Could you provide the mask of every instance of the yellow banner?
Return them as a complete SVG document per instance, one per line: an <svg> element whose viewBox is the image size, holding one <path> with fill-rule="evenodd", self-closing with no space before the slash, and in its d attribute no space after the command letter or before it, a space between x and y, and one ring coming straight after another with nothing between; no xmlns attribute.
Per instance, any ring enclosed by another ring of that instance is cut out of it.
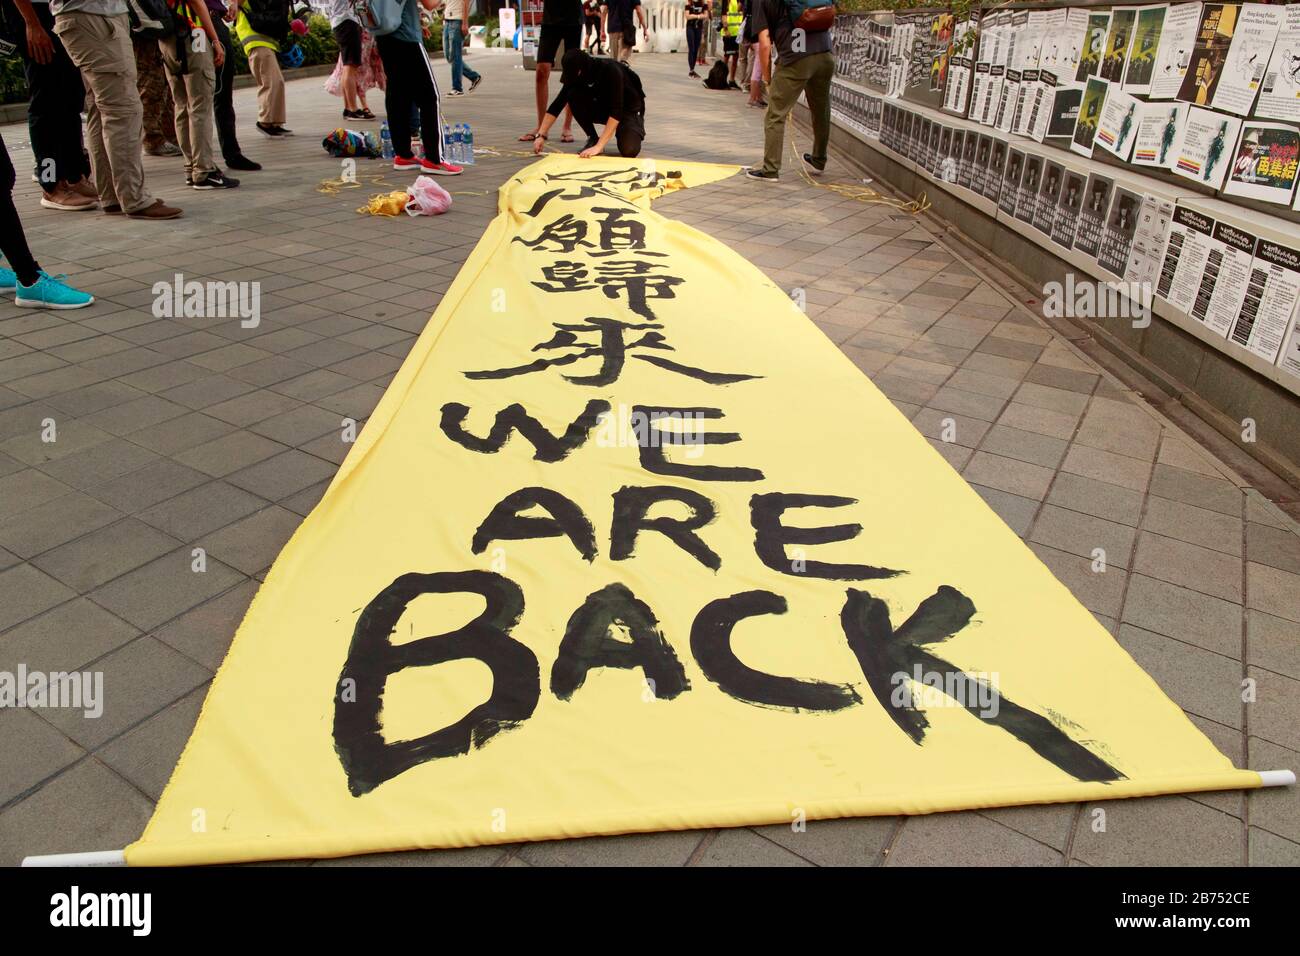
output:
<svg viewBox="0 0 1300 956"><path fill-rule="evenodd" d="M197 727L143 837L126 852L131 864L174 864L323 856L667 829L740 825L1259 786L1258 774L1235 769L899 413L770 280L719 241L649 210L652 197L733 175L732 166L551 156L523 170L501 189L499 213L454 282L324 497L275 562L213 684Z"/></svg>

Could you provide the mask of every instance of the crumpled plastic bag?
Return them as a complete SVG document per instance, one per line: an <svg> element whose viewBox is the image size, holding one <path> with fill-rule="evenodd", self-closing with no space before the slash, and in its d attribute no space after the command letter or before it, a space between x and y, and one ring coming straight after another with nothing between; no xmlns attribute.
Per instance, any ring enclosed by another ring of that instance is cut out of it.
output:
<svg viewBox="0 0 1300 956"><path fill-rule="evenodd" d="M425 215L439 215L445 213L452 206L452 196L428 176L421 176L408 188L409 200L405 205L405 210L410 216Z"/></svg>

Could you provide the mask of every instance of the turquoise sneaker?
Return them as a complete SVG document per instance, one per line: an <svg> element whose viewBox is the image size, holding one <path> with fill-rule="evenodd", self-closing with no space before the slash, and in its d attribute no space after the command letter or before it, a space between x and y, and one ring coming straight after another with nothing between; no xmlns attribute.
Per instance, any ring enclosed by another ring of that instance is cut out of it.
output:
<svg viewBox="0 0 1300 956"><path fill-rule="evenodd" d="M5 267L0 267L0 291L15 291L17 286L17 277L14 271Z"/></svg>
<svg viewBox="0 0 1300 956"><path fill-rule="evenodd" d="M75 309L87 306L94 302L94 296L74 288L62 281L66 276L62 275L55 277L41 270L36 282L29 286L17 283L15 303L19 306L54 309Z"/></svg>

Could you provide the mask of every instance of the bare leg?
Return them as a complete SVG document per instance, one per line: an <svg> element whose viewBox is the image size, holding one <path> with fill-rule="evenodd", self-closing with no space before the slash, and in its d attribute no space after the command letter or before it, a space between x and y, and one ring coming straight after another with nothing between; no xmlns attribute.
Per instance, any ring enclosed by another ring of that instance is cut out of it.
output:
<svg viewBox="0 0 1300 956"><path fill-rule="evenodd" d="M350 113L358 110L358 101L356 75L357 67L346 65L342 68L341 84L345 106Z"/></svg>
<svg viewBox="0 0 1300 956"><path fill-rule="evenodd" d="M536 67L535 88L537 119L537 125L534 129L534 134L539 129L548 105L548 95L549 77L552 68L552 64L538 63Z"/></svg>

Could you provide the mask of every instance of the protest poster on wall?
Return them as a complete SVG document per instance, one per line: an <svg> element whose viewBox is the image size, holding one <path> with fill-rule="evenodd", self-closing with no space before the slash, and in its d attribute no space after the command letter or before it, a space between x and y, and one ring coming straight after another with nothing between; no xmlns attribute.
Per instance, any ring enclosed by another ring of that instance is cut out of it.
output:
<svg viewBox="0 0 1300 956"><path fill-rule="evenodd" d="M1131 161L1138 166L1151 166L1170 169L1175 161L1174 147L1180 136L1189 106L1180 102L1139 103L1138 110L1137 128Z"/></svg>
<svg viewBox="0 0 1300 956"><path fill-rule="evenodd" d="M1275 362L1294 319L1300 299L1300 250L1283 244L1260 238L1256 245L1246 292L1237 316L1228 333L1228 338L1269 363Z"/></svg>
<svg viewBox="0 0 1300 956"><path fill-rule="evenodd" d="M1068 249L1072 247L1087 187L1087 177L1082 173L1068 168L1065 173L1053 219L1051 230L1051 238L1054 243Z"/></svg>
<svg viewBox="0 0 1300 956"><path fill-rule="evenodd" d="M1136 98L1122 91L1118 86L1112 85L1104 104L1095 137L1095 143L1118 157L1121 161L1127 161L1135 143L1138 122L1137 113L1140 104Z"/></svg>
<svg viewBox="0 0 1300 956"><path fill-rule="evenodd" d="M1114 183L1110 177L1095 173L1088 175L1088 180L1079 214L1072 247L1090 258L1096 258L1102 239L1111 202L1111 195Z"/></svg>
<svg viewBox="0 0 1300 956"><path fill-rule="evenodd" d="M1300 131L1291 126L1247 120L1243 123L1234 159L1223 190L1226 195L1239 196L1289 206L1296 189L1298 161L1300 157Z"/></svg>
<svg viewBox="0 0 1300 956"><path fill-rule="evenodd" d="M1156 288L1156 295L1189 316L1192 312L1210 254L1214 247L1212 236L1217 221L1212 217L1181 204L1175 207L1171 221L1160 274ZM1208 308L1208 294L1204 302Z"/></svg>
<svg viewBox="0 0 1300 956"><path fill-rule="evenodd" d="M1214 92L1212 103L1213 108L1245 116L1250 113L1261 84L1283 20L1283 7L1256 3L1244 3L1240 8L1231 44Z"/></svg>
<svg viewBox="0 0 1300 956"><path fill-rule="evenodd" d="M1137 14L1137 8L1129 7L1116 7L1111 9L1111 20L1098 74L1103 79L1118 86L1122 82L1126 66Z"/></svg>
<svg viewBox="0 0 1300 956"><path fill-rule="evenodd" d="M1265 74L1254 113L1255 117L1278 119L1300 124L1300 4L1289 4L1283 8L1284 19Z"/></svg>
<svg viewBox="0 0 1300 956"><path fill-rule="evenodd" d="M1206 263L1205 274L1192 309L1192 316L1205 324L1207 328L1219 335L1226 336L1233 321L1239 313L1248 288L1257 236L1245 230L1220 220L1215 226L1211 239L1211 250ZM1208 298L1204 294L1207 287L1211 290Z"/></svg>
<svg viewBox="0 0 1300 956"><path fill-rule="evenodd" d="M1036 201L1032 222L1035 229L1047 236L1051 236L1054 219L1066 174L1065 168L1061 163L1048 159L1042 177L1042 185Z"/></svg>
<svg viewBox="0 0 1300 956"><path fill-rule="evenodd" d="M1091 77L1098 75L1106 48L1106 43L1112 13L1108 10L1089 13L1084 31L1075 77L1075 83L1083 84Z"/></svg>
<svg viewBox="0 0 1300 956"><path fill-rule="evenodd" d="M1206 108L1212 104L1235 31L1239 4L1203 4L1201 15L1195 34L1195 44L1177 96L1181 101Z"/></svg>
<svg viewBox="0 0 1300 956"><path fill-rule="evenodd" d="M1172 172L1216 190L1221 187L1232 161L1232 152L1242 121L1231 116L1191 106L1183 123L1173 151Z"/></svg>
<svg viewBox="0 0 1300 956"><path fill-rule="evenodd" d="M1135 22L1133 38L1122 85L1125 92L1146 95L1150 93L1155 72L1162 31L1168 7L1164 6L1140 7Z"/></svg>
<svg viewBox="0 0 1300 956"><path fill-rule="evenodd" d="M1168 99L1176 97L1181 88L1196 45L1197 32L1202 18L1202 3L1177 3L1169 7L1162 27L1160 41L1148 92L1152 99Z"/></svg>
<svg viewBox="0 0 1300 956"><path fill-rule="evenodd" d="M1105 79L1094 77L1088 80L1080 105L1070 145L1071 150L1084 156L1091 157L1101 116L1108 95L1109 85Z"/></svg>

